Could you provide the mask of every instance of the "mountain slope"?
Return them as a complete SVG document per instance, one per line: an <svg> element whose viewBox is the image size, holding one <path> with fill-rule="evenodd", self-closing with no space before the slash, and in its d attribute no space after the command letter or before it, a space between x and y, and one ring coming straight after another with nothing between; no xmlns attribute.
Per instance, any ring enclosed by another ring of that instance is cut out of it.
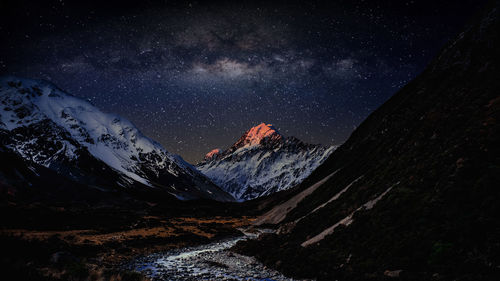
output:
<svg viewBox="0 0 500 281"><path fill-rule="evenodd" d="M261 123L247 131L238 141L225 151L214 149L206 155L204 161L198 164L197 168L209 178L239 200L248 200L267 195L290 188L298 184L305 178L331 154L335 147L325 148L318 145L306 144L293 137L284 137L270 124Z"/></svg>
<svg viewBox="0 0 500 281"><path fill-rule="evenodd" d="M500 141L500 52L500 21L497 7L493 8L450 43L422 74L406 86L366 119L343 145L339 148L295 190L289 199L276 206L257 220L258 225L276 225L277 232L261 239L240 244L238 250L256 256L268 265L294 276L313 277L319 280L382 280L398 276L406 280L495 280L500 274L500 201L500 149L498 145Z"/></svg>
<svg viewBox="0 0 500 281"><path fill-rule="evenodd" d="M194 168L179 157L169 153L159 144L146 137L130 122L116 115L104 113L89 103L65 93L50 83L13 77L2 77L0 81L0 134L3 146L29 160L57 171L72 179L90 184L95 181L102 182L102 178L111 177L116 178L115 183L123 187L137 186L161 188L182 199L206 198L225 201L232 200L231 196L222 191Z"/></svg>

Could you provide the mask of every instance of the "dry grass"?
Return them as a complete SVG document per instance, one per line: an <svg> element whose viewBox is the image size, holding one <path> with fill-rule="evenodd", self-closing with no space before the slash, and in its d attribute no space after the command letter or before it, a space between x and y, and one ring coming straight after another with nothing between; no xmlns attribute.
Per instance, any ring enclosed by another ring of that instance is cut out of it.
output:
<svg viewBox="0 0 500 281"><path fill-rule="evenodd" d="M30 230L20 229L8 229L0 230L0 235L9 235L29 240L33 239L43 241L51 237L56 236L68 243L77 245L82 244L102 245L109 242L122 242L153 237L158 238L165 238L178 236L186 233L190 233L210 239L217 235L217 226L212 224L223 225L234 229L250 225L254 218L246 217L239 218L227 217L199 218L181 217L168 220L153 216L145 216L144 220L154 220L161 226L149 227L144 227L108 233L99 233L98 231L89 229L85 230L49 231Z"/></svg>
<svg viewBox="0 0 500 281"><path fill-rule="evenodd" d="M230 235L237 235L237 229L250 226L255 217L212 217L200 218L184 217L168 218L157 216L145 216L116 230L108 229L50 230L6 229L0 229L0 237L8 237L15 240L38 245L62 245L64 251L68 251L83 258L85 270L89 273L87 280L123 280L119 269L111 277L108 273L105 279L102 273L115 270L116 266L136 256L204 243ZM40 274L58 280L64 280L68 274L67 268L45 263L40 265L37 269ZM51 253L61 251L53 248L43 260L49 259Z"/></svg>

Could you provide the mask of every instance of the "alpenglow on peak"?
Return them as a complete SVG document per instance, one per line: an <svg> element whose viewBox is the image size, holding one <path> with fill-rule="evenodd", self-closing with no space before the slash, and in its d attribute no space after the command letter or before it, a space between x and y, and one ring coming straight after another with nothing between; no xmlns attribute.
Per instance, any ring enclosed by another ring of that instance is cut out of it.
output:
<svg viewBox="0 0 500 281"><path fill-rule="evenodd" d="M274 128L272 124L262 123L253 127L246 132L233 146L238 148L243 147L254 146L260 144L265 138L272 139L281 139L282 135Z"/></svg>

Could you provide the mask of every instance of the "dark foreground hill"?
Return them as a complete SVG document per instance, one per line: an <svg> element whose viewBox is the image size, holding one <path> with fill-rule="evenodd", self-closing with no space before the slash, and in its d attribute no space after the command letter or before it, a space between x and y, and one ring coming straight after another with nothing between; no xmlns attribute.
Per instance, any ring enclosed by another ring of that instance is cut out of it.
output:
<svg viewBox="0 0 500 281"><path fill-rule="evenodd" d="M256 222L261 225L272 224L278 228L278 232L237 246L239 251L255 255L266 264L292 276L316 278L320 280L383 280L387 278L398 278L412 280L496 280L500 275L500 91L500 21L498 7L487 11L445 48L420 76L406 86L364 121L345 144L338 149L294 192L292 197L268 212Z"/></svg>
<svg viewBox="0 0 500 281"><path fill-rule="evenodd" d="M160 189L148 188L108 189L75 181L58 173L51 169L24 159L16 153L0 149L0 275L3 280L144 280L140 273L126 272L118 266L125 261L140 255L168 250L189 245L197 245L230 236L241 235L237 228L247 225L250 219L242 214L248 214L250 209L244 209L234 202L219 202L211 200L194 200L182 201Z"/></svg>

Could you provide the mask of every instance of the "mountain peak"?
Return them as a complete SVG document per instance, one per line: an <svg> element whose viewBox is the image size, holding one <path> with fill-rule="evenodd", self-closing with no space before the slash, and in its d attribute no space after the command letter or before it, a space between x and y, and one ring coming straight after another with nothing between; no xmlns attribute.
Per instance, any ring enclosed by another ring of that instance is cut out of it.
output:
<svg viewBox="0 0 500 281"><path fill-rule="evenodd" d="M319 145L307 144L293 137L282 136L271 124L261 123L246 131L236 143L229 148L223 151L215 149L205 155L204 161L197 164L197 168L215 183L239 201L249 200L291 188L299 183L328 158L336 147L325 148Z"/></svg>
<svg viewBox="0 0 500 281"><path fill-rule="evenodd" d="M102 164L116 175L120 180L111 182L120 188L137 186L136 183L155 188L159 187L180 199L191 199L204 198L225 201L233 201L232 197L207 180L208 179L179 156L171 154L159 144L146 136L131 122L117 115L103 112L89 102L66 93L49 82L0 75L0 132L2 139L0 150L6 147L25 159L67 175L71 178L84 177L79 175L87 172L87 168ZM93 171L89 171L92 176L97 175ZM82 171L76 173L66 171Z"/></svg>
<svg viewBox="0 0 500 281"><path fill-rule="evenodd" d="M213 159L218 155L221 153L221 149L217 148L215 149L214 149L207 153L204 158L205 161L209 161Z"/></svg>
<svg viewBox="0 0 500 281"><path fill-rule="evenodd" d="M253 127L247 131L245 133L233 146L233 147L237 148L253 146L261 144L264 139L277 140L283 138L281 134L274 128L272 124L262 123Z"/></svg>

